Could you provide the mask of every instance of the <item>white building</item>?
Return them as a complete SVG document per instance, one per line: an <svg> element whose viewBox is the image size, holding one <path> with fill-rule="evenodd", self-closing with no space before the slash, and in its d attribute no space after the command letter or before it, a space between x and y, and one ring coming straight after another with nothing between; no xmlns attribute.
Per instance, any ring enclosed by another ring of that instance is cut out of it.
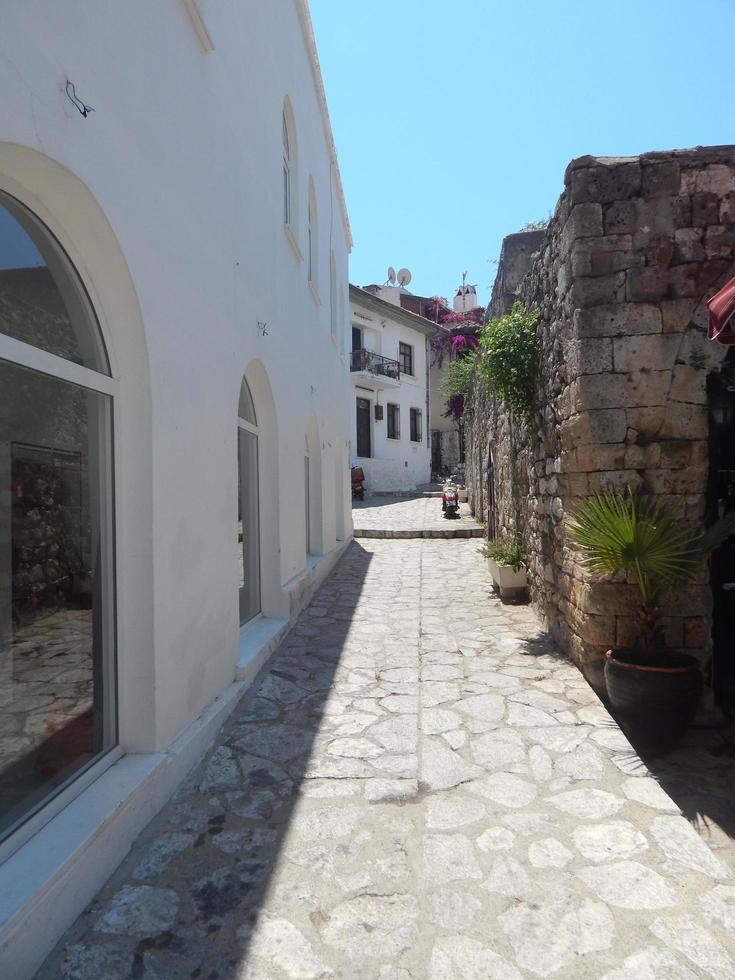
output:
<svg viewBox="0 0 735 980"><path fill-rule="evenodd" d="M342 551L351 535L349 490L350 384L348 376L347 269L350 234L310 21L304 0L217 4L208 0L138 0L90 5L83 0L4 4L0 40L0 689L0 977L27 978L119 862L137 835L209 744L254 672Z"/></svg>
<svg viewBox="0 0 735 980"><path fill-rule="evenodd" d="M424 318L400 307L402 288L397 286L370 287L370 291L349 285L352 350L350 368L352 391L352 463L363 467L367 491L411 490L430 481L430 421L428 380L430 355L429 341L437 332L437 326Z"/></svg>

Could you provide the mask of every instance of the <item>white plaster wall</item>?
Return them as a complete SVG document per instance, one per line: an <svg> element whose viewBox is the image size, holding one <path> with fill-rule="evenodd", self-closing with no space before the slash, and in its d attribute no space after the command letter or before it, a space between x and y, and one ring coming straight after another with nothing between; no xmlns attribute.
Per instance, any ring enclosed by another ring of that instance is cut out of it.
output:
<svg viewBox="0 0 735 980"><path fill-rule="evenodd" d="M362 328L366 348L398 361L399 342L411 344L414 350L414 376L401 373L399 386L380 388L380 376L368 382L356 372L352 374L352 391L351 419L353 457L356 452L356 421L355 398L359 396L371 400L371 428L372 459L359 459L366 475L367 490L397 490L414 489L417 485L429 482L430 477L429 420L427 416L427 338L422 332L353 302L349 305L351 323ZM387 406L389 402L400 406L400 440L387 439ZM410 410L414 406L422 411L422 438L420 443L410 441ZM383 419L379 421L374 418L374 407L376 403L383 406ZM366 391L363 387L372 387L372 391Z"/></svg>
<svg viewBox="0 0 735 980"><path fill-rule="evenodd" d="M338 454L347 466L350 388L343 348L345 323L330 337L330 250L334 251L339 288L346 291L348 246L324 124L296 2L240 3L233 0L199 3L215 49L205 53L180 0L97 0L93 12L84 0L12 0L4 5L0 41L0 186L41 210L83 272L103 322L120 386L116 441L121 737L123 748L146 753L166 746L233 680L239 645L236 551L236 415L240 381L246 370L259 376L272 401L255 391L269 462L271 519L263 523L263 549L270 563L262 604L271 615L286 614L288 599L282 587L304 569L303 455L307 420L312 418L322 480L317 553L329 552L351 530L347 480L338 488ZM292 183L299 200L297 241L306 254L306 184L313 177L319 213L318 303L307 286L306 269L285 237L282 221L282 105L290 97L296 124L299 166ZM83 119L65 96L67 77L95 112ZM118 250L118 267L94 253ZM44 170L59 174L56 185L47 184ZM99 225L82 218L94 212ZM45 163L36 168L32 151Z"/></svg>

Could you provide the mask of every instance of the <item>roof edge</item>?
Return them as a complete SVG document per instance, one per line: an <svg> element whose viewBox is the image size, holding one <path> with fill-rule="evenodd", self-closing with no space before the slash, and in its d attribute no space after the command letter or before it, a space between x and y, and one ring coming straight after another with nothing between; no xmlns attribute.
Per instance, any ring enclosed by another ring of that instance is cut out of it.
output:
<svg viewBox="0 0 735 980"><path fill-rule="evenodd" d="M336 189L349 251L354 245L336 148L321 70L311 16L307 0L293 0L298 16L311 65L312 75L316 87L321 115L330 155L330 159L334 169Z"/></svg>
<svg viewBox="0 0 735 980"><path fill-rule="evenodd" d="M349 295L351 301L361 304L377 313L393 319L429 337L433 337L442 332L441 326L425 318L386 301L351 283L349 283Z"/></svg>

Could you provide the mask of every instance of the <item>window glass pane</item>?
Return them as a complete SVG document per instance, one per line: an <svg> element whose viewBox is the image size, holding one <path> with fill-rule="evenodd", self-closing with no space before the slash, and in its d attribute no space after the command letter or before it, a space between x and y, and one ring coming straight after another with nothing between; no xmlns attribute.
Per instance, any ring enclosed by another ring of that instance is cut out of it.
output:
<svg viewBox="0 0 735 980"><path fill-rule="evenodd" d="M238 431L239 488L238 540L241 544L239 552L241 557L240 576L240 622L245 623L260 612L259 508L258 489L258 436L240 427Z"/></svg>
<svg viewBox="0 0 735 980"><path fill-rule="evenodd" d="M239 401L238 412L239 417L253 425L257 425L257 421L252 396L247 382L243 379L241 386Z"/></svg>
<svg viewBox="0 0 735 980"><path fill-rule="evenodd" d="M3 699L0 738L0 837L38 807L50 794L116 741L112 588L111 401L106 396L8 362L0 361L0 602L0 695Z"/></svg>
<svg viewBox="0 0 735 980"><path fill-rule="evenodd" d="M0 332L51 353L109 375L109 365L99 331L86 294L62 249L36 217L17 201L0 191Z"/></svg>

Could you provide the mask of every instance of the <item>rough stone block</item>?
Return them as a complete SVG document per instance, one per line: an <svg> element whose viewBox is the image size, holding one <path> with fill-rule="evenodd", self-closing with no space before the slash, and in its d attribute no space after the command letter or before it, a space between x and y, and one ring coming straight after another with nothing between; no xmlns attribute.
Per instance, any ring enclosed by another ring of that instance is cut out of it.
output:
<svg viewBox="0 0 735 980"><path fill-rule="evenodd" d="M648 445L637 445L635 444L626 446L623 466L627 469L637 469L639 470L658 466L660 461L660 446L656 443Z"/></svg>
<svg viewBox="0 0 735 980"><path fill-rule="evenodd" d="M664 332L683 332L687 327L691 319L697 301L690 298L685 298L674 300L662 300L661 307L662 323Z"/></svg>
<svg viewBox="0 0 735 980"><path fill-rule="evenodd" d="M619 272L614 274L594 277L578 277L572 280L571 293L572 303L577 307L586 307L621 302L625 296L626 272Z"/></svg>
<svg viewBox="0 0 735 980"><path fill-rule="evenodd" d="M660 495L682 495L702 492L706 489L707 475L707 469L699 467L687 467L683 469L666 469L646 470L643 474L643 488L646 493Z"/></svg>
<svg viewBox="0 0 735 980"><path fill-rule="evenodd" d="M670 401L666 408L659 432L662 439L706 439L708 434L708 414L705 406Z"/></svg>
<svg viewBox="0 0 735 980"><path fill-rule="evenodd" d="M657 305L646 303L620 303L622 304L603 305L588 309L575 310L573 324L575 335L581 338L588 337L621 336L633 334L654 334L662 332L662 321L661 312Z"/></svg>
<svg viewBox="0 0 735 980"><path fill-rule="evenodd" d="M659 443L660 466L666 469L676 469L692 465L693 448L696 444L687 440L668 440Z"/></svg>
<svg viewBox="0 0 735 980"><path fill-rule="evenodd" d="M580 377L576 382L575 405L578 411L597 409L665 405L671 381L671 371L642 370L623 374L589 375Z"/></svg>
<svg viewBox="0 0 735 980"><path fill-rule="evenodd" d="M605 443L619 443L624 440L627 429L626 412L617 408L611 410L591 410L572 416L562 428L562 445L564 449L572 450L579 445Z"/></svg>
<svg viewBox="0 0 735 980"><path fill-rule="evenodd" d="M576 469L581 472L605 471L621 469L625 468L625 444L608 444L598 446L590 445L578 447L576 451Z"/></svg>
<svg viewBox="0 0 735 980"><path fill-rule="evenodd" d="M685 500L685 517L689 520L700 520L704 518L707 507L707 499L705 494L693 494L687 496Z"/></svg>
<svg viewBox="0 0 735 980"><path fill-rule="evenodd" d="M605 203L632 198L641 190L641 168L638 161L620 163L600 164L572 171L570 177L570 197L572 205L585 202Z"/></svg>
<svg viewBox="0 0 735 980"><path fill-rule="evenodd" d="M583 611L594 614L603 615L625 615L641 603L637 587L628 584L594 581L589 583L575 583L572 595L573 599Z"/></svg>
<svg viewBox="0 0 735 980"><path fill-rule="evenodd" d="M663 426L666 409L662 406L631 407L626 410L626 418L629 430L635 433L634 440L636 444L645 445L660 437L660 433Z"/></svg>
<svg viewBox="0 0 735 980"><path fill-rule="evenodd" d="M652 197L667 194L678 194L681 180L680 165L675 161L650 164L642 166L642 173L641 192L646 197Z"/></svg>
<svg viewBox="0 0 735 980"><path fill-rule="evenodd" d="M665 296L669 286L669 270L656 268L630 269L626 275L626 299L630 302L652 303L660 301Z"/></svg>
<svg viewBox="0 0 735 980"><path fill-rule="evenodd" d="M720 203L719 216L719 220L721 224L728 224L735 223L735 192L726 195Z"/></svg>
<svg viewBox="0 0 735 980"><path fill-rule="evenodd" d="M615 372L632 372L648 369L655 371L672 370L680 343L680 336L675 334L651 334L617 338L613 339L613 362ZM650 403L657 404L657 400Z"/></svg>
<svg viewBox="0 0 735 980"><path fill-rule="evenodd" d="M719 218L720 198L714 193L704 192L706 193L696 193L691 196L691 225L698 227L702 227L718 223Z"/></svg>
<svg viewBox="0 0 735 980"><path fill-rule="evenodd" d="M702 243L702 229L698 228L682 228L676 230L674 234L674 255L673 259L675 263L685 263L698 261L702 261L705 256L704 247Z"/></svg>
<svg viewBox="0 0 735 980"><path fill-rule="evenodd" d="M598 236L603 234L603 223L602 206L598 203L589 202L576 205L572 208L564 231L570 241L591 236Z"/></svg>
<svg viewBox="0 0 735 980"><path fill-rule="evenodd" d="M735 226L721 225L714 225L707 228L704 239L706 256L709 259L724 259L731 260L735 254Z"/></svg>
<svg viewBox="0 0 735 980"><path fill-rule="evenodd" d="M672 214L675 227L680 228L689 227L692 223L692 206L691 197L687 195L684 195L672 198Z"/></svg>
<svg viewBox="0 0 735 980"><path fill-rule="evenodd" d="M676 401L707 404L706 377L706 371L687 365L676 365L674 369L670 395Z"/></svg>
<svg viewBox="0 0 735 980"><path fill-rule="evenodd" d="M591 493L597 493L612 490L623 490L627 488L636 489L641 485L642 479L639 473L635 470L626 470L604 471L588 474L589 485Z"/></svg>
<svg viewBox="0 0 735 980"><path fill-rule="evenodd" d="M735 172L732 167L722 164L712 164L695 173L695 190L699 192L709 192L721 197L735 190Z"/></svg>
<svg viewBox="0 0 735 980"><path fill-rule="evenodd" d="M567 363L570 376L574 377L583 374L591 374L613 371L612 342L611 338L588 338L581 340L575 340L571 342L567 356Z"/></svg>
<svg viewBox="0 0 735 980"><path fill-rule="evenodd" d="M604 234L632 234L637 231L640 225L638 217L640 202L635 200L617 201L607 206L604 210Z"/></svg>

